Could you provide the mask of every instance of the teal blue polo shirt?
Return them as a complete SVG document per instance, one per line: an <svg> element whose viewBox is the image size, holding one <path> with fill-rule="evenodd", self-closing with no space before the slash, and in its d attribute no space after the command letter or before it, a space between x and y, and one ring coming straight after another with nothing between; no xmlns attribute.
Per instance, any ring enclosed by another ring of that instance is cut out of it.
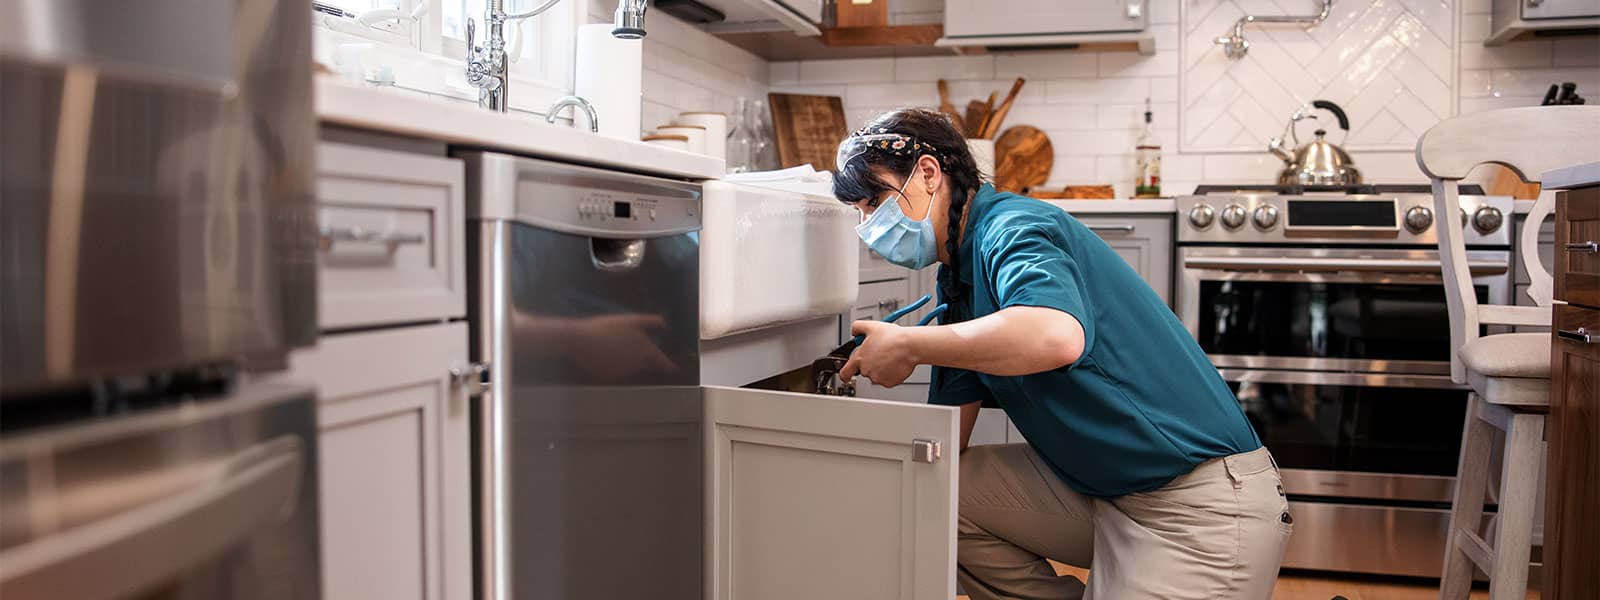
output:
<svg viewBox="0 0 1600 600"><path fill-rule="evenodd" d="M1112 497L1157 489L1206 460L1258 449L1260 442L1233 393L1172 311L1116 252L1078 220L1048 203L983 186L972 201L956 275L945 265L939 271L941 300L952 305L945 322L978 318L1012 306L1047 307L1071 314L1082 324L1086 338L1084 353L1073 365L1026 376L999 376L934 366L929 403L951 406L989 400L1001 407L1034 449L1070 488L1093 497ZM953 302L944 294L952 275L969 285L968 297Z"/></svg>

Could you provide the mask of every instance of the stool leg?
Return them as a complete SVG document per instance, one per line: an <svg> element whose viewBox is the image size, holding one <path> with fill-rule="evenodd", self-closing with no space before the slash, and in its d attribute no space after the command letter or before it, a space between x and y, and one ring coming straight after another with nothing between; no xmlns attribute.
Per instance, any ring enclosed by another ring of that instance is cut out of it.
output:
<svg viewBox="0 0 1600 600"><path fill-rule="evenodd" d="M1458 464L1450 519L1447 531L1440 596L1440 600L1466 600L1470 592L1474 567L1470 558L1457 547L1456 537L1461 530L1476 531L1481 524L1487 487L1488 466L1495 429L1488 423L1479 418L1482 402L1477 393L1469 394L1469 405L1464 424L1461 453Z"/></svg>
<svg viewBox="0 0 1600 600"><path fill-rule="evenodd" d="M1493 565L1490 574L1490 600L1524 600L1527 591L1529 562L1538 489L1539 472L1543 461L1543 428L1545 417L1540 414L1518 413L1513 415L1507 438L1500 496L1498 526L1495 538Z"/></svg>

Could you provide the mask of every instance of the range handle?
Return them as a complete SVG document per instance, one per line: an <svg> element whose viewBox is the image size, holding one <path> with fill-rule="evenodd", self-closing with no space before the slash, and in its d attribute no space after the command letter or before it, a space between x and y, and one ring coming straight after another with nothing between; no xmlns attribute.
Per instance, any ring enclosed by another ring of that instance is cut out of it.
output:
<svg viewBox="0 0 1600 600"><path fill-rule="evenodd" d="M1235 271L1286 271L1309 272L1336 272L1343 271L1442 274L1442 263L1435 259L1359 259L1337 258L1239 257L1226 256L1208 257L1187 257L1184 262L1185 268L1212 269ZM1501 262L1468 261L1469 270L1475 275L1503 274L1509 270L1509 265Z"/></svg>

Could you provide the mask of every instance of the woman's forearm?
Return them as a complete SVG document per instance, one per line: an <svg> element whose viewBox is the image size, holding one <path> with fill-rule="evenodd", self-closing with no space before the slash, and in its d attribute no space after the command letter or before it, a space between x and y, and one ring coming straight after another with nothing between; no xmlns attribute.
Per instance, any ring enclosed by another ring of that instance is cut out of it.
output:
<svg viewBox="0 0 1600 600"><path fill-rule="evenodd" d="M1076 362L1084 351L1085 337L1081 324L1071 315L1055 309L1025 306L1012 306L983 317L946 326L910 328L914 335L912 347L918 362L1004 376L1026 375L1056 369Z"/></svg>

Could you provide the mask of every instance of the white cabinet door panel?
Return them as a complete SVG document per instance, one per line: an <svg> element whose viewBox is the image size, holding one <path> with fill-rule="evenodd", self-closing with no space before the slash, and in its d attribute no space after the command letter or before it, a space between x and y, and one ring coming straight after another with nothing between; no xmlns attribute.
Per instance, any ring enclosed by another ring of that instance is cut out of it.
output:
<svg viewBox="0 0 1600 600"><path fill-rule="evenodd" d="M959 431L955 408L707 386L705 393L711 463L708 534L712 550L707 576L714 599L807 600L818 598L875 600L948 599L954 595L956 490L959 457L954 445ZM942 455L927 463L914 457L917 439L937 443Z"/></svg>
<svg viewBox="0 0 1600 600"><path fill-rule="evenodd" d="M467 332L465 322L323 336L316 347L292 353L289 376L318 385L319 473L324 596L330 599L367 599L470 600L472 596L469 411L466 398L451 382L450 369L467 361Z"/></svg>

